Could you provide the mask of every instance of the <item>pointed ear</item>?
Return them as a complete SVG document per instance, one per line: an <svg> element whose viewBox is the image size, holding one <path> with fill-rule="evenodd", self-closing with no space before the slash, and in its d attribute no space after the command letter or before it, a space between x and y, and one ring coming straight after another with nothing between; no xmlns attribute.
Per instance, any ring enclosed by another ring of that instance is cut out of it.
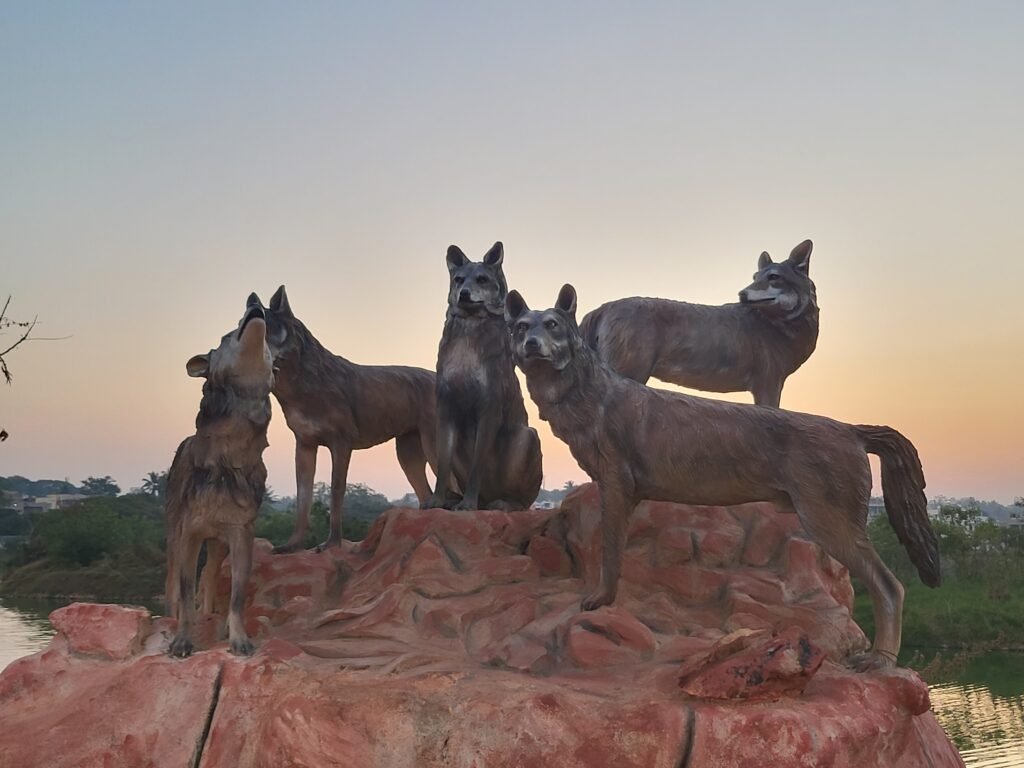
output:
<svg viewBox="0 0 1024 768"><path fill-rule="evenodd" d="M209 354L203 354L194 356L187 362L186 367L187 372L190 377L200 377L204 378L208 376L209 370Z"/></svg>
<svg viewBox="0 0 1024 768"><path fill-rule="evenodd" d="M291 309L284 285L281 285L271 298L269 308L277 314L288 316L294 316Z"/></svg>
<svg viewBox="0 0 1024 768"><path fill-rule="evenodd" d="M485 255L482 262L491 266L501 266L503 259L503 242L497 241Z"/></svg>
<svg viewBox="0 0 1024 768"><path fill-rule="evenodd" d="M507 323L511 324L529 309L520 293L516 290L512 290L506 297L505 304L505 318Z"/></svg>
<svg viewBox="0 0 1024 768"><path fill-rule="evenodd" d="M469 260L461 249L455 245L450 245L448 248L446 258L448 269L450 273L466 264Z"/></svg>
<svg viewBox="0 0 1024 768"><path fill-rule="evenodd" d="M574 287L570 284L565 284L560 291L556 303L555 308L561 310L574 318L575 316L577 301L577 296Z"/></svg>
<svg viewBox="0 0 1024 768"><path fill-rule="evenodd" d="M254 291L249 296L246 302L246 307L256 306L263 307L262 302L259 297Z"/></svg>
<svg viewBox="0 0 1024 768"><path fill-rule="evenodd" d="M791 253L788 260L795 269L806 275L809 271L809 261L813 246L812 241L808 239L796 246Z"/></svg>
<svg viewBox="0 0 1024 768"><path fill-rule="evenodd" d="M765 268L769 265L773 263L769 253L766 251L762 252L758 260L758 270L761 270Z"/></svg>

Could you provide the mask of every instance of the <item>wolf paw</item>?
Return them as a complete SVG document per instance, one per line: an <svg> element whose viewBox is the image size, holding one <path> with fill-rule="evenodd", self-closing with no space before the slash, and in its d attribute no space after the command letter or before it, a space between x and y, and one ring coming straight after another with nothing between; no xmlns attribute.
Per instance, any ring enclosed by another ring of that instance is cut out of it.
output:
<svg viewBox="0 0 1024 768"><path fill-rule="evenodd" d="M329 536L328 539L316 546L315 552L319 553L332 548L341 546L342 540L341 536Z"/></svg>
<svg viewBox="0 0 1024 768"><path fill-rule="evenodd" d="M230 652L235 655L244 656L251 656L255 650L255 645L246 637L236 639L232 639L230 643Z"/></svg>
<svg viewBox="0 0 1024 768"><path fill-rule="evenodd" d="M194 646L191 640L187 636L178 635L173 638L168 650L168 654L173 657L182 658L186 658L192 654L194 650Z"/></svg>
<svg viewBox="0 0 1024 768"><path fill-rule="evenodd" d="M875 650L872 650L867 652L854 655L846 659L845 665L857 672L866 672L891 668L896 666L896 658L889 653Z"/></svg>
<svg viewBox="0 0 1024 768"><path fill-rule="evenodd" d="M271 552L274 554L288 554L296 552L302 548L301 542L288 541L284 544L273 547Z"/></svg>
<svg viewBox="0 0 1024 768"><path fill-rule="evenodd" d="M595 610L603 606L611 604L614 600L615 594L603 589L599 589L583 599L581 603L581 611L590 611Z"/></svg>

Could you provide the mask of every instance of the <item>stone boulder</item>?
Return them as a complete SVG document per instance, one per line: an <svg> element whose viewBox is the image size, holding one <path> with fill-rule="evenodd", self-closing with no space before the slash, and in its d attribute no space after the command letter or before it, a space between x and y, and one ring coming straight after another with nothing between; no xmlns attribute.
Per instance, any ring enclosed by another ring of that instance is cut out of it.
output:
<svg viewBox="0 0 1024 768"><path fill-rule="evenodd" d="M619 596L613 605L583 614L579 600L596 578L599 560L599 496L595 485L576 490L558 510L453 512L393 508L376 521L365 541L326 552L274 556L267 543L258 541L245 618L258 650L250 659L227 654L223 618L212 614L199 623L199 652L184 661L165 656L175 622L133 607L77 604L53 613L56 636L47 650L12 663L0 676L0 768L119 766L344 766L348 768L537 768L797 766L960 766L962 762L929 710L927 686L909 670L855 675L840 665L843 657L866 646L866 638L849 616L853 595L846 572L801 534L796 520L762 504L720 509L645 502L632 517ZM217 593L222 601L229 592L229 572L225 565Z"/></svg>

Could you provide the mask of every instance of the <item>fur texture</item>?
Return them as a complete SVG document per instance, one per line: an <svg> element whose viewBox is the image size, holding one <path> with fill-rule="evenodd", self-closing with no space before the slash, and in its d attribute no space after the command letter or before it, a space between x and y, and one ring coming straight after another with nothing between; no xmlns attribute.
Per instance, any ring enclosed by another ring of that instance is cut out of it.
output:
<svg viewBox="0 0 1024 768"><path fill-rule="evenodd" d="M575 322L576 294L567 284L553 309L531 312L517 292L509 293L506 313L513 335L513 353L527 377L528 391L555 435L565 441L582 468L601 486L602 500L603 553L600 586L582 602L586 611L611 603L616 595L626 523L637 502L647 499L702 505L731 505L756 501L771 501L780 509L797 513L806 531L868 586L872 598L877 629L872 651L852 662L858 669L893 663L900 646L903 588L876 554L865 532L871 477L866 451L877 452L882 458L888 513L927 585L939 584L939 548L926 514L923 473L913 444L889 427L853 426L827 418L766 407L727 403L649 388L614 373L582 339Z"/></svg>
<svg viewBox="0 0 1024 768"><path fill-rule="evenodd" d="M432 371L414 367L359 365L328 351L293 313L283 285L272 297L267 311L268 341L277 370L273 392L296 439L296 478L297 494L296 527L288 542L274 551L287 553L302 547L308 528L318 446L327 446L332 456L330 534L323 547L341 544L343 503L352 451L371 447L395 438L398 460L422 506L431 495L425 466L435 467L436 436L435 379ZM249 305L263 307L257 294L249 296Z"/></svg>
<svg viewBox="0 0 1024 768"><path fill-rule="evenodd" d="M482 262L471 262L457 246L450 246L447 256L450 284L445 326L439 346L437 368L438 450L439 479L430 505L462 509L497 508L511 510L528 508L536 498L542 479L540 443L536 433L529 425L511 351L511 344L504 318L504 301L507 291L502 265L504 249L499 241L488 251ZM452 475L464 493L460 500L447 479Z"/></svg>
<svg viewBox="0 0 1024 768"><path fill-rule="evenodd" d="M195 621L195 582L198 557L203 543L207 545L207 558L202 577L203 609L212 613L218 572L229 551L232 557L232 582L228 621L231 650L247 656L254 649L245 632L242 613L252 559L253 524L264 495L267 473L262 458L271 414L270 395L273 379L271 356L266 344L265 315L259 307L249 308L236 330L224 336L218 349L191 359L187 367L190 375L206 377L194 434L180 443L168 474L165 520L167 528L167 577L165 596L169 612L178 619L178 631L170 646L171 655L186 657L193 651L192 633Z"/></svg>
<svg viewBox="0 0 1024 768"><path fill-rule="evenodd" d="M809 239L796 247L786 261L774 264L767 252L762 254L752 283L740 292L741 302L719 306L700 305L664 299L635 297L609 302L588 313L579 324L582 336L608 365L622 375L644 384L652 377L682 386L712 392L751 391L757 404L779 407L784 381L808 359L816 347L819 315L815 287L808 274L812 244Z"/></svg>

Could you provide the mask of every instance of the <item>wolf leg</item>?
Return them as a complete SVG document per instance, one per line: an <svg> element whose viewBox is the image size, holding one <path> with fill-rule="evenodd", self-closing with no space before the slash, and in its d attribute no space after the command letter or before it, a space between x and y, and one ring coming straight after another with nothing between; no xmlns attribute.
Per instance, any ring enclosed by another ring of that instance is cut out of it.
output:
<svg viewBox="0 0 1024 768"><path fill-rule="evenodd" d="M621 569L622 555L627 521L635 505L632 480L624 477L606 475L599 478L601 497L602 554L600 574L600 582L596 591L591 592L581 603L581 609L585 611L594 610L602 606L611 604L615 600Z"/></svg>
<svg viewBox="0 0 1024 768"><path fill-rule="evenodd" d="M177 609L178 623L177 632L171 643L168 651L170 655L183 658L191 655L194 649L192 638L196 615L195 592L196 568L202 539L194 534L184 534L179 539L181 549L176 558L178 565L178 605Z"/></svg>
<svg viewBox="0 0 1024 768"><path fill-rule="evenodd" d="M528 509L536 499L543 479L542 460L539 437L534 429L529 427L522 427L514 432L501 466L497 468L502 478L500 490L502 498L488 501L487 509L499 509L505 511L514 511Z"/></svg>
<svg viewBox="0 0 1024 768"><path fill-rule="evenodd" d="M437 449L437 470L435 490L428 503L428 508L451 508L448 502L449 486L451 475L456 438L456 428L453 416L448 414L443 402L439 402L438 412Z"/></svg>
<svg viewBox="0 0 1024 768"><path fill-rule="evenodd" d="M343 505L352 450L348 444L331 445L332 470L330 509L330 524L328 538L317 548L321 550L340 545L342 540L342 527Z"/></svg>
<svg viewBox="0 0 1024 768"><path fill-rule="evenodd" d="M243 614L252 561L253 533L251 525L233 527L228 531L227 538L231 553L231 593L228 622L230 647L232 654L249 656L255 649L245 630Z"/></svg>
<svg viewBox="0 0 1024 768"><path fill-rule="evenodd" d="M295 529L287 542L272 549L275 554L295 552L303 547L308 529L317 456L317 444L302 443L297 440L295 457L296 475L296 518Z"/></svg>
<svg viewBox="0 0 1024 768"><path fill-rule="evenodd" d="M220 570L227 553L227 549L224 543L217 539L210 539L206 541L207 549L207 559L200 578L200 604L204 613L217 613L217 586L219 582Z"/></svg>
<svg viewBox="0 0 1024 768"><path fill-rule="evenodd" d="M485 468L490 479L500 474L501 469L494 466L500 459L493 453L499 425L497 414L488 413L486 408L485 412L480 414L476 427L476 432L473 444L468 477L462 500L455 506L455 510L480 510L480 492Z"/></svg>
<svg viewBox="0 0 1024 768"><path fill-rule="evenodd" d="M901 642L902 611L904 596L904 587L883 563L871 544L863 527L858 521L866 518L866 512L859 512L852 503L844 507L812 506L806 502L794 501L794 505L804 528L826 551L866 585L871 597L875 627L875 636L870 651L851 657L847 664L859 671L895 665Z"/></svg>
<svg viewBox="0 0 1024 768"><path fill-rule="evenodd" d="M780 407L781 396L784 380L756 385L752 390L752 394L756 405L762 405L776 408Z"/></svg>
<svg viewBox="0 0 1024 768"><path fill-rule="evenodd" d="M427 503L431 495L431 491L426 472L427 458L422 445L420 432L416 431L397 436L395 443L397 457L400 465L412 487L422 508Z"/></svg>

